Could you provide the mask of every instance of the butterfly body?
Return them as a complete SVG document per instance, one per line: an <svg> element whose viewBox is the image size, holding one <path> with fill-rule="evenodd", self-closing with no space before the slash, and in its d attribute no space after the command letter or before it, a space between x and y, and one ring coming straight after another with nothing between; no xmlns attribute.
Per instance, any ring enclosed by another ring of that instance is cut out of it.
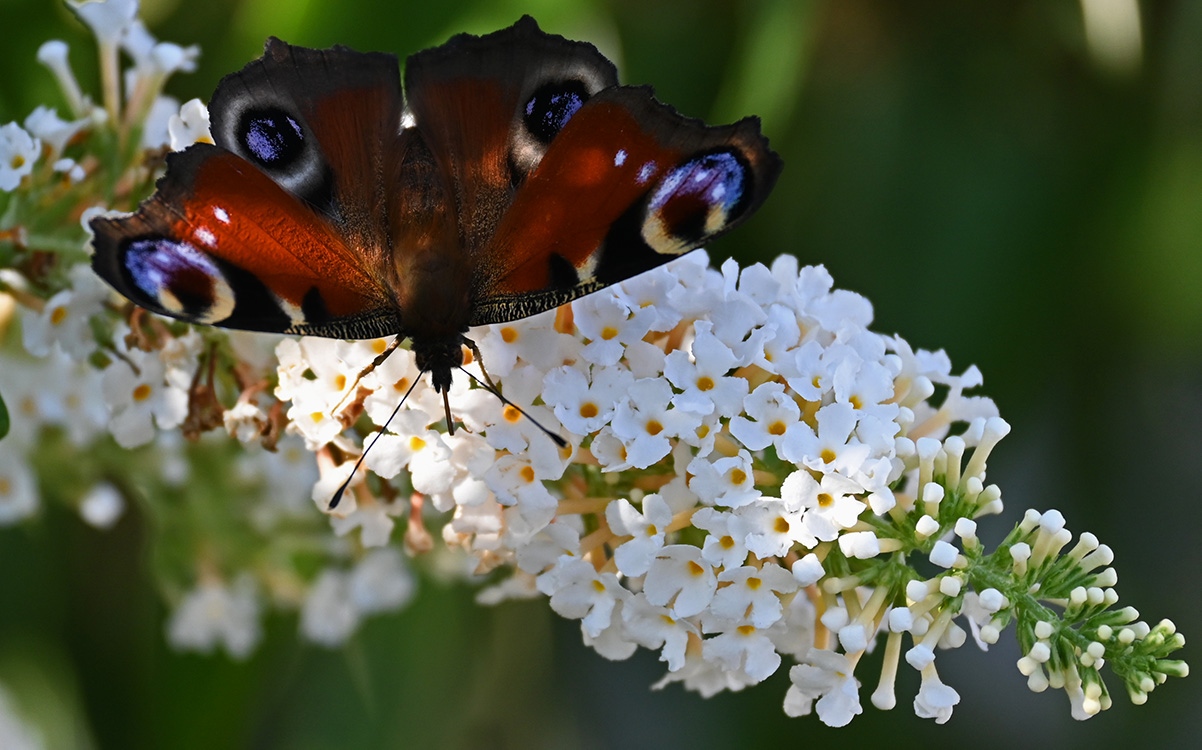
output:
<svg viewBox="0 0 1202 750"><path fill-rule="evenodd" d="M483 37L460 35L441 46L415 54L406 62L404 94L395 57L337 47L316 51L269 39L263 57L222 80L209 103L214 144L197 144L170 156L156 193L128 217L94 219L94 269L116 289L143 307L184 320L233 328L346 338L409 337L419 367L445 392L469 326L512 320L541 312L661 264L718 236L751 215L770 190L782 165L751 117L730 126L709 127L655 101L648 88L618 86L615 67L590 45L543 33L529 16L509 28Z"/></svg>

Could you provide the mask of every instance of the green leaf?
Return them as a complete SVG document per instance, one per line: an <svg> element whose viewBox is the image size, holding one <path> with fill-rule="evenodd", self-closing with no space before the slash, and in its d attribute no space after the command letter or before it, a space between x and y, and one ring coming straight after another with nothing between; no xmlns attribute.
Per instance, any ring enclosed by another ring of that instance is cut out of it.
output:
<svg viewBox="0 0 1202 750"><path fill-rule="evenodd" d="M6 436L10 427L10 421L8 412L2 397L0 395L0 439Z"/></svg>

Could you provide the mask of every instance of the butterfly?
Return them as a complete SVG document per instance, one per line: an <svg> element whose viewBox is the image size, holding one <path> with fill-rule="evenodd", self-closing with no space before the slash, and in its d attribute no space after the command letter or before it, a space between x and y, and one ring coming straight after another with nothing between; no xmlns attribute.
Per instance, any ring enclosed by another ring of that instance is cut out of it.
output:
<svg viewBox="0 0 1202 750"><path fill-rule="evenodd" d="M93 269L116 290L145 309L190 322L239 329L353 339L394 336L410 339L415 362L445 399L454 368L461 366L468 327L525 318L654 268L725 233L751 215L769 194L782 167L753 116L720 128L683 116L655 99L649 87L618 86L616 67L592 45L546 33L527 15L510 27L484 36L460 35L406 59L403 90L396 56L341 47L317 51L268 38L263 56L221 80L209 103L213 143L198 143L169 156L155 193L127 217L95 217Z"/></svg>

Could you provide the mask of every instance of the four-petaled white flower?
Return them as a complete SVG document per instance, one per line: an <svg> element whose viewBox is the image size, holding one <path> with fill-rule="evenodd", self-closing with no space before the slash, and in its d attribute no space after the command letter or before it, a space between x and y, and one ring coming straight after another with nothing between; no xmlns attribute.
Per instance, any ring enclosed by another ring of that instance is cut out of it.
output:
<svg viewBox="0 0 1202 750"><path fill-rule="evenodd" d="M105 369L102 384L105 401L110 410L109 428L113 436L122 447L130 448L145 444L153 438L155 424L161 429L170 429L180 425L187 414L188 393L165 382L165 367L157 355L134 350L127 354L127 359L117 360Z"/></svg>
<svg viewBox="0 0 1202 750"><path fill-rule="evenodd" d="M550 597L550 607L562 616L572 619L580 619L585 632L596 639L610 624L616 603L630 595L613 573L598 573L591 563L580 558L565 555L554 570L544 575L555 580L554 592Z"/></svg>
<svg viewBox="0 0 1202 750"><path fill-rule="evenodd" d="M615 365L624 356L627 346L639 341L650 331L653 315L642 310L631 311L623 304L610 295L589 295L572 303L575 316L575 323L581 335L589 341L581 350L581 357L592 363L605 366Z"/></svg>
<svg viewBox="0 0 1202 750"><path fill-rule="evenodd" d="M677 544L664 547L652 562L644 580L644 594L651 604L668 607L676 617L689 617L700 613L710 605L717 588L717 579L711 566L702 558L700 549L690 545Z"/></svg>
<svg viewBox="0 0 1202 750"><path fill-rule="evenodd" d="M35 513L39 505L39 498L36 478L31 468L16 451L6 450L0 452L0 527L16 524Z"/></svg>
<svg viewBox="0 0 1202 750"><path fill-rule="evenodd" d="M665 361L664 374L671 383L682 392L673 397L673 403L678 408L704 415L712 414L715 410L724 415L732 413L747 394L749 386L746 379L727 375L739 362L734 353L712 333L713 324L708 321L698 321L695 325L695 337L688 352L679 349L669 353Z"/></svg>
<svg viewBox="0 0 1202 750"><path fill-rule="evenodd" d="M166 626L168 641L177 648L208 653L220 646L234 659L243 659L250 655L262 637L260 605L254 581L249 574L242 574L229 584L217 579L205 579L186 595L173 612Z"/></svg>
<svg viewBox="0 0 1202 750"><path fill-rule="evenodd" d="M35 162L41 153L41 143L14 121L0 126L0 191L10 192L16 189L23 178L31 173Z"/></svg>
<svg viewBox="0 0 1202 750"><path fill-rule="evenodd" d="M719 582L728 584L717 591L702 624L723 621L740 624L749 623L758 629L766 629L782 617L783 607L780 597L798 590L799 584L790 572L775 564L767 563L761 567L745 566L724 570L718 577Z"/></svg>
<svg viewBox="0 0 1202 750"><path fill-rule="evenodd" d="M858 694L859 682L854 676L854 666L846 655L828 650L815 648L810 650L806 657L806 662L792 667L790 671L791 686L787 691L784 707L786 714L793 716L807 715L816 708L820 721L831 727L843 727L863 711Z"/></svg>
<svg viewBox="0 0 1202 750"><path fill-rule="evenodd" d="M574 366L564 366L551 370L544 379L544 389L542 395L548 405L552 406L556 417L565 428L578 435L586 435L596 433L612 419L621 396L628 391L635 379L629 370L594 365L588 367L587 371Z"/></svg>
<svg viewBox="0 0 1202 750"><path fill-rule="evenodd" d="M182 104L178 111L169 118L167 128L170 148L174 151L180 151L197 142L210 143L214 142L210 131L210 121L208 109L199 99L192 99Z"/></svg>
<svg viewBox="0 0 1202 750"><path fill-rule="evenodd" d="M633 537L615 548L614 559L619 571L627 576L636 577L646 573L654 557L663 546L667 527L672 518L672 511L667 502L656 493L643 497L641 513L625 498L613 501L606 507L606 519L611 529L618 534Z"/></svg>
<svg viewBox="0 0 1202 750"><path fill-rule="evenodd" d="M622 443L625 449L625 461L635 468L646 468L670 453L672 445L670 440L696 428L702 422L698 414L671 406L672 388L668 382L659 378L642 378L629 387L627 396L620 401L612 422L613 433Z"/></svg>
<svg viewBox="0 0 1202 750"><path fill-rule="evenodd" d="M622 616L626 631L639 645L649 649L660 649L660 660L666 662L669 672L679 671L685 664L686 649L690 635L699 635L696 626L686 619L674 617L666 607L652 604L640 593L627 600L622 607Z"/></svg>
<svg viewBox="0 0 1202 750"><path fill-rule="evenodd" d="M770 638L765 632L751 624L742 624L722 631L717 635L703 641L702 651L703 659L716 662L728 671L737 672L741 671L755 681L762 681L775 672L780 665L781 658Z"/></svg>
<svg viewBox="0 0 1202 750"><path fill-rule="evenodd" d="M740 450L738 455L721 458L712 463L699 456L689 463L688 472L692 476L688 483L689 488L706 504L734 508L742 507L757 500L762 494L754 487L754 474L752 456L747 450Z"/></svg>

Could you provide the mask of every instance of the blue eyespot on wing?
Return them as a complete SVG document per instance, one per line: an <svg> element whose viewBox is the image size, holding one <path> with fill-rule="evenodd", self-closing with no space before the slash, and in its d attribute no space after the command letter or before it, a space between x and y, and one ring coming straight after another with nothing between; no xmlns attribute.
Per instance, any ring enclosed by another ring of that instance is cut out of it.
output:
<svg viewBox="0 0 1202 750"><path fill-rule="evenodd" d="M125 246L124 269L129 283L142 297L141 303L152 309L159 309L172 316L200 323L216 324L226 319L233 313L235 305L234 293L216 262L189 243L165 237L150 237L131 241Z"/></svg>
<svg viewBox="0 0 1202 750"><path fill-rule="evenodd" d="M733 220L744 212L748 194L745 188L752 174L745 158L735 149L722 149L691 158L670 170L659 182L650 195L641 232L642 238L652 250L660 254L677 255L695 248L725 230Z"/></svg>

